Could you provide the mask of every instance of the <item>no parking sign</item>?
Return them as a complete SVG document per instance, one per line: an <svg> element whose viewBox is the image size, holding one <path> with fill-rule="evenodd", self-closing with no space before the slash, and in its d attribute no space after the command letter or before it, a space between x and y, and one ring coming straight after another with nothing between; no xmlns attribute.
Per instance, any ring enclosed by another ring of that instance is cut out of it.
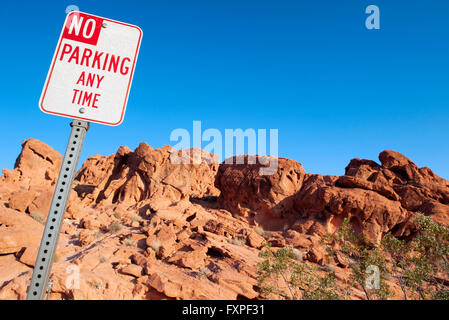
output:
<svg viewBox="0 0 449 320"><path fill-rule="evenodd" d="M41 110L46 113L114 126L120 124L123 120L136 62L142 37L142 30L136 26L80 12L74 11L67 15L44 86L39 104Z"/></svg>
<svg viewBox="0 0 449 320"><path fill-rule="evenodd" d="M50 273L67 204L85 136L91 122L114 126L118 125L123 121L135 66L142 37L141 29L132 25L84 13L73 11L67 15L39 102L39 107L43 112L74 119L71 124L72 129L55 188L35 264L27 298L32 300L43 299L45 294L51 291Z"/></svg>

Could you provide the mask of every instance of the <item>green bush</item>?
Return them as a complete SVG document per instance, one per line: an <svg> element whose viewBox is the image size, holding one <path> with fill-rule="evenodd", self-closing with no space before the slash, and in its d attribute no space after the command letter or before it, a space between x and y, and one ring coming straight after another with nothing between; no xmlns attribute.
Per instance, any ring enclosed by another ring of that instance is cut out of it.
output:
<svg viewBox="0 0 449 320"><path fill-rule="evenodd" d="M358 284L362 289L365 295L368 300L377 299L383 300L388 299L391 295L391 291L389 286L386 281L389 276L385 254L378 247L373 247L363 234L358 234L354 231L350 222L349 218L345 218L342 224L334 235L328 234L323 237L322 242L325 246L329 257L333 259L337 253L344 256L351 270L351 275L350 279L354 288ZM378 286L369 286L367 279L370 275L368 271L374 266L379 271Z"/></svg>
<svg viewBox="0 0 449 320"><path fill-rule="evenodd" d="M389 234L383 237L381 245L383 249L390 258L392 262L392 274L398 283L402 290L404 299L414 298L417 295L419 299L425 300L430 299L449 300L449 229L443 225L434 222L431 218L422 214L417 214L413 221L417 228L417 234L415 238L408 242L400 240Z"/></svg>
<svg viewBox="0 0 449 320"><path fill-rule="evenodd" d="M329 258L333 259L338 255L340 260L344 257L345 264L351 271L349 287L337 286L335 274L331 268L323 275L319 273L317 268L307 263L299 261L298 257L293 248L285 247L274 251L269 244L258 254L264 260L257 265L259 285L263 297L278 296L285 299L311 299L315 300L326 299L347 299L350 295L350 287L361 287L367 299L388 299L393 295L389 284L397 283L403 292L403 299L428 299L449 300L449 230L446 226L436 223L430 218L418 213L413 220L416 227L416 232L413 238L407 241L398 239L389 233L385 235L379 245L370 243L363 234L357 234L353 229L348 218L344 220L337 232L325 235L322 240ZM368 281L375 274L371 272L376 272L376 286Z"/></svg>
<svg viewBox="0 0 449 320"><path fill-rule="evenodd" d="M298 257L293 248L287 246L274 251L269 242L259 255L264 260L257 265L258 271L258 281L262 297L268 298L273 295L278 296L287 300L297 299L310 300L333 300L344 299L348 294L343 290L337 289L336 284L335 272L326 273L324 276L320 276L316 267L305 263L298 259Z"/></svg>

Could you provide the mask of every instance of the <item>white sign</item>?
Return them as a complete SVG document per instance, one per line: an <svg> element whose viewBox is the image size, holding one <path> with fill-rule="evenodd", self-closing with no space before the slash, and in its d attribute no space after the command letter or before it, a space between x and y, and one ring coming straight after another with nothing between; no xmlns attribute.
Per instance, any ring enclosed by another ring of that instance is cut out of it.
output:
<svg viewBox="0 0 449 320"><path fill-rule="evenodd" d="M123 120L125 112L133 75L142 37L142 30L136 26L80 12L75 11L69 13L66 18L42 93L39 106L43 112L51 114L114 126L119 125Z"/></svg>

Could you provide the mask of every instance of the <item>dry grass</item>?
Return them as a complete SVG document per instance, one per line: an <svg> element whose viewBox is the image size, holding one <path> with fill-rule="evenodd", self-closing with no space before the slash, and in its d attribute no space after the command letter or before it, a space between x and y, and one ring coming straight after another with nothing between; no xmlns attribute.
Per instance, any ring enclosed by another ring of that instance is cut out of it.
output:
<svg viewBox="0 0 449 320"><path fill-rule="evenodd" d="M160 251L161 244L159 240L157 240L153 242L150 247L154 250L157 256L159 255Z"/></svg>
<svg viewBox="0 0 449 320"><path fill-rule="evenodd" d="M130 220L134 222L135 221L139 222L142 221L142 217L138 215L134 215L130 217Z"/></svg>
<svg viewBox="0 0 449 320"><path fill-rule="evenodd" d="M97 231L93 233L93 237L96 239L99 239L102 235L103 234L99 231Z"/></svg>
<svg viewBox="0 0 449 320"><path fill-rule="evenodd" d="M61 258L59 254L57 253L55 253L54 256L53 260L55 264L56 263L59 262Z"/></svg>
<svg viewBox="0 0 449 320"><path fill-rule="evenodd" d="M108 230L109 232L114 233L119 232L123 227L124 226L120 223L116 221L113 222L109 225Z"/></svg>
<svg viewBox="0 0 449 320"><path fill-rule="evenodd" d="M266 236L266 232L263 228L263 227L259 225L260 226L256 226L254 229L255 232L261 236L264 237Z"/></svg>
<svg viewBox="0 0 449 320"><path fill-rule="evenodd" d="M127 246L136 247L137 247L137 245L133 240L128 238L129 239L125 239L123 243Z"/></svg>
<svg viewBox="0 0 449 320"><path fill-rule="evenodd" d="M199 270L198 275L198 277L205 277L207 278L212 272L209 268L205 267L203 267Z"/></svg>
<svg viewBox="0 0 449 320"><path fill-rule="evenodd" d="M235 245L239 245L241 246L246 244L246 239L238 237L234 237L231 241L231 243Z"/></svg>
<svg viewBox="0 0 449 320"><path fill-rule="evenodd" d="M45 223L44 215L40 213L34 213L30 215L33 219L42 224L46 224Z"/></svg>
<svg viewBox="0 0 449 320"><path fill-rule="evenodd" d="M293 253L295 257L295 260L302 262L304 261L304 252L302 252L299 250L295 248L293 248Z"/></svg>

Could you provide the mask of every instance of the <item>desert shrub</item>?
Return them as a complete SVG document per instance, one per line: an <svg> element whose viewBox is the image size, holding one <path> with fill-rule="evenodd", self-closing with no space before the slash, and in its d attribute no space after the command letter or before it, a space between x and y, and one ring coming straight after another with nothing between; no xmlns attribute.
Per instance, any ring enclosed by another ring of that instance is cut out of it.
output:
<svg viewBox="0 0 449 320"><path fill-rule="evenodd" d="M362 289L365 295L368 300L377 299L383 300L388 299L391 295L391 291L387 281L389 274L386 257L384 253L377 247L371 244L362 233L357 234L353 229L349 218L345 218L342 224L334 234L328 234L323 237L322 242L325 245L328 256L333 259L337 252L345 258L352 272L350 279L353 286L359 285ZM375 283L369 282L370 276L374 276L376 280Z"/></svg>
<svg viewBox="0 0 449 320"><path fill-rule="evenodd" d="M133 224L138 223L140 225L142 224L143 218L139 215L133 215L129 217L130 223Z"/></svg>
<svg viewBox="0 0 449 320"><path fill-rule="evenodd" d="M101 290L102 289L104 288L104 285L100 282L95 281L97 280L87 280L86 282L90 287Z"/></svg>
<svg viewBox="0 0 449 320"><path fill-rule="evenodd" d="M157 257L158 256L160 255L161 242L158 240L156 240L152 242L150 247L155 251Z"/></svg>
<svg viewBox="0 0 449 320"><path fill-rule="evenodd" d="M258 273L258 283L261 290L262 297L267 298L273 295L288 300L294 299L315 300L331 300L344 299L347 294L344 290L337 289L335 276L335 272L328 272L323 275L320 275L317 268L298 259L298 257L293 248L287 246L274 251L269 242L258 256L264 259L257 265Z"/></svg>
<svg viewBox="0 0 449 320"><path fill-rule="evenodd" d="M293 248L292 251L295 258L295 260L302 262L304 261L304 253L295 248Z"/></svg>
<svg viewBox="0 0 449 320"><path fill-rule="evenodd" d="M142 219L142 217L138 215L132 215L130 218L130 220L134 222L135 221L140 222Z"/></svg>
<svg viewBox="0 0 449 320"><path fill-rule="evenodd" d="M59 262L61 258L59 254L57 253L55 253L53 259L54 263L55 263Z"/></svg>
<svg viewBox="0 0 449 320"><path fill-rule="evenodd" d="M98 239L102 236L102 232L98 231L97 231L93 233L93 237L96 239Z"/></svg>
<svg viewBox="0 0 449 320"><path fill-rule="evenodd" d="M254 229L255 232L261 236L264 237L266 236L266 233L262 226L258 225L260 226L256 226Z"/></svg>
<svg viewBox="0 0 449 320"><path fill-rule="evenodd" d="M209 268L205 267L203 267L199 270L198 275L199 278L203 277L207 278L212 272Z"/></svg>
<svg viewBox="0 0 449 320"><path fill-rule="evenodd" d="M237 245L241 246L246 244L246 239L244 238L238 237L234 237L230 242L235 245Z"/></svg>
<svg viewBox="0 0 449 320"><path fill-rule="evenodd" d="M443 225L436 223L429 217L422 214L417 214L414 220L417 230L417 234L415 238L408 242L395 238L392 234L387 234L382 240L382 246L386 253L390 258L392 262L392 274L398 283L402 290L404 299L412 298L417 295L421 299L428 299L449 300L449 229Z"/></svg>
<svg viewBox="0 0 449 320"><path fill-rule="evenodd" d="M114 233L118 232L123 228L122 224L118 223L120 222L115 221L113 222L109 225L108 230L109 232Z"/></svg>
<svg viewBox="0 0 449 320"><path fill-rule="evenodd" d="M30 215L33 219L42 224L45 224L45 219L43 214L39 213L34 213Z"/></svg>
<svg viewBox="0 0 449 320"><path fill-rule="evenodd" d="M347 217L335 234L328 234L323 237L322 243L325 247L329 258L334 259L338 254L340 263L344 257L344 263L351 270L350 285L361 287L367 299L388 299L392 293L387 281L396 282L402 290L403 299L428 299L449 300L449 228L441 224L435 223L432 218L418 213L413 220L416 227L416 233L412 239L407 241L396 238L390 233L386 234L378 245L370 243L363 234L357 234L353 229ZM259 283L264 297L274 294L286 299L338 299L349 297L349 288L337 290L335 274L329 267L324 277L318 273L316 267L302 262L294 248L284 247L274 252L269 245L259 255L265 260L258 264ZM376 279L375 283L369 281L373 275Z"/></svg>
<svg viewBox="0 0 449 320"><path fill-rule="evenodd" d="M127 246L137 247L137 245L132 239L128 238L126 239L125 239L123 243Z"/></svg>

